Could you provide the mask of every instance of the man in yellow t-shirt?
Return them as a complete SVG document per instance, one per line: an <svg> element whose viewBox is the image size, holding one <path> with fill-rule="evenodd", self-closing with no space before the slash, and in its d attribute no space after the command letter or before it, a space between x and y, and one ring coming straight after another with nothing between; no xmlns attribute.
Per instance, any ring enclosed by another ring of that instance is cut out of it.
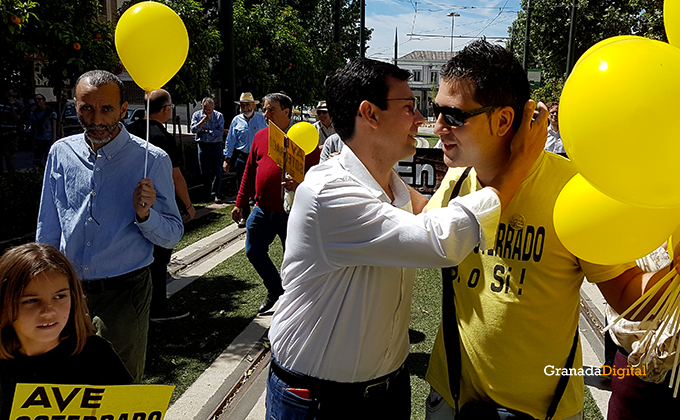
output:
<svg viewBox="0 0 680 420"><path fill-rule="evenodd" d="M611 266L596 265L580 260L563 247L555 232L552 216L554 204L561 189L576 172L570 160L544 151L537 159L517 193L502 212L494 248L487 250L476 249L460 265L451 268L461 352L460 405L477 400L492 401L505 407L526 413L536 418L545 418L560 377L553 372L565 366L577 328L579 316L579 290L584 277L597 284L612 307L623 310L634 302L641 292L668 271L643 278L642 272L634 263ZM520 122L522 106L529 96L529 87L524 70L508 50L484 41L475 41L450 60L442 70L442 81L435 102L436 125L435 133L441 136L446 164L451 167L440 188L428 203L428 208L446 207L464 167L474 167L460 185L460 196L480 189L501 170L511 152L511 139ZM453 418L456 403L450 390L445 346L441 324L426 377L433 389L428 399L428 419ZM584 385L582 376L571 376L557 409L555 419L582 418ZM582 368L581 350L578 345L573 368Z"/></svg>

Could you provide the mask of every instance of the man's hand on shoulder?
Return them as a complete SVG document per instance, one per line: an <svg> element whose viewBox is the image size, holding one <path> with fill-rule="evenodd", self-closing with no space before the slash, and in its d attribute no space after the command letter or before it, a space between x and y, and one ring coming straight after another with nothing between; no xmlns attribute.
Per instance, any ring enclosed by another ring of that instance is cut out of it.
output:
<svg viewBox="0 0 680 420"><path fill-rule="evenodd" d="M546 131L548 123L548 117L549 113L546 105L541 102L537 104L531 98L525 105L521 124L511 143L511 162L514 160L519 167L524 167L527 172L544 148L547 137Z"/></svg>
<svg viewBox="0 0 680 420"><path fill-rule="evenodd" d="M531 98L525 105L520 127L510 143L511 155L506 165L487 186L495 190L501 202L501 211L509 203L519 187L528 174L529 170L544 148L547 137L547 131L548 111L546 106L540 101L537 106Z"/></svg>

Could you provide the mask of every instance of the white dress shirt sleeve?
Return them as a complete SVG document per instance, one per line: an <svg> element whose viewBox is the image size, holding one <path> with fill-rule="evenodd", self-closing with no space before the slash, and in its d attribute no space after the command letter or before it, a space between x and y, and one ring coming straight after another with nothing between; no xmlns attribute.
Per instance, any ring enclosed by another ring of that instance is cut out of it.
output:
<svg viewBox="0 0 680 420"><path fill-rule="evenodd" d="M500 201L494 193L488 190L453 200L448 208L435 209L421 215L413 215L375 197L372 192L352 180L328 183L318 194L302 184L296 192L296 205L307 212L291 212L291 218L305 218L305 220L292 220L290 226L302 226L315 232L316 238L310 238L310 243L319 243L319 257L324 260L329 268L336 269L347 266L370 265L413 267L439 267L456 265L466 257L481 240L483 245L494 237L500 214Z"/></svg>

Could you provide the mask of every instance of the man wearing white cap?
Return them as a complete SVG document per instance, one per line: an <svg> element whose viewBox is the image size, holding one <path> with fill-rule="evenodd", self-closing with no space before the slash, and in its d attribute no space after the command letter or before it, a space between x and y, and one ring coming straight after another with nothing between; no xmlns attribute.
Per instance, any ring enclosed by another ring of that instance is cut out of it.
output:
<svg viewBox="0 0 680 420"><path fill-rule="evenodd" d="M246 92L241 94L239 101L234 103L239 104L241 113L234 117L231 123L226 141L225 148L223 152L224 158L223 168L225 172L229 171L230 167L234 169L240 186L247 159L250 151L255 133L261 129L267 127L264 116L260 113L255 112L255 108L259 101L255 100L250 92ZM250 211L250 207L247 203L242 212L243 219L238 222L239 227L245 227Z"/></svg>
<svg viewBox="0 0 680 420"><path fill-rule="evenodd" d="M319 148L322 148L324 143L328 137L336 133L334 126L328 112L326 101L320 101L317 106L315 110L317 115L318 121L313 125L317 128L319 135Z"/></svg>

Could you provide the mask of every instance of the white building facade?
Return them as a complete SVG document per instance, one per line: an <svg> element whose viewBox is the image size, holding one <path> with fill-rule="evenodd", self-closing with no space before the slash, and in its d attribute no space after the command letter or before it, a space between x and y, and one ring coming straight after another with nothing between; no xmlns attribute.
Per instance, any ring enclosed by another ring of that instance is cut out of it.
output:
<svg viewBox="0 0 680 420"><path fill-rule="evenodd" d="M409 84L414 94L419 99L419 111L429 120L433 119L432 103L432 99L436 94L440 81L440 71L442 67L456 52L442 51L414 51L397 59L397 65L401 68L409 71L413 74Z"/></svg>

